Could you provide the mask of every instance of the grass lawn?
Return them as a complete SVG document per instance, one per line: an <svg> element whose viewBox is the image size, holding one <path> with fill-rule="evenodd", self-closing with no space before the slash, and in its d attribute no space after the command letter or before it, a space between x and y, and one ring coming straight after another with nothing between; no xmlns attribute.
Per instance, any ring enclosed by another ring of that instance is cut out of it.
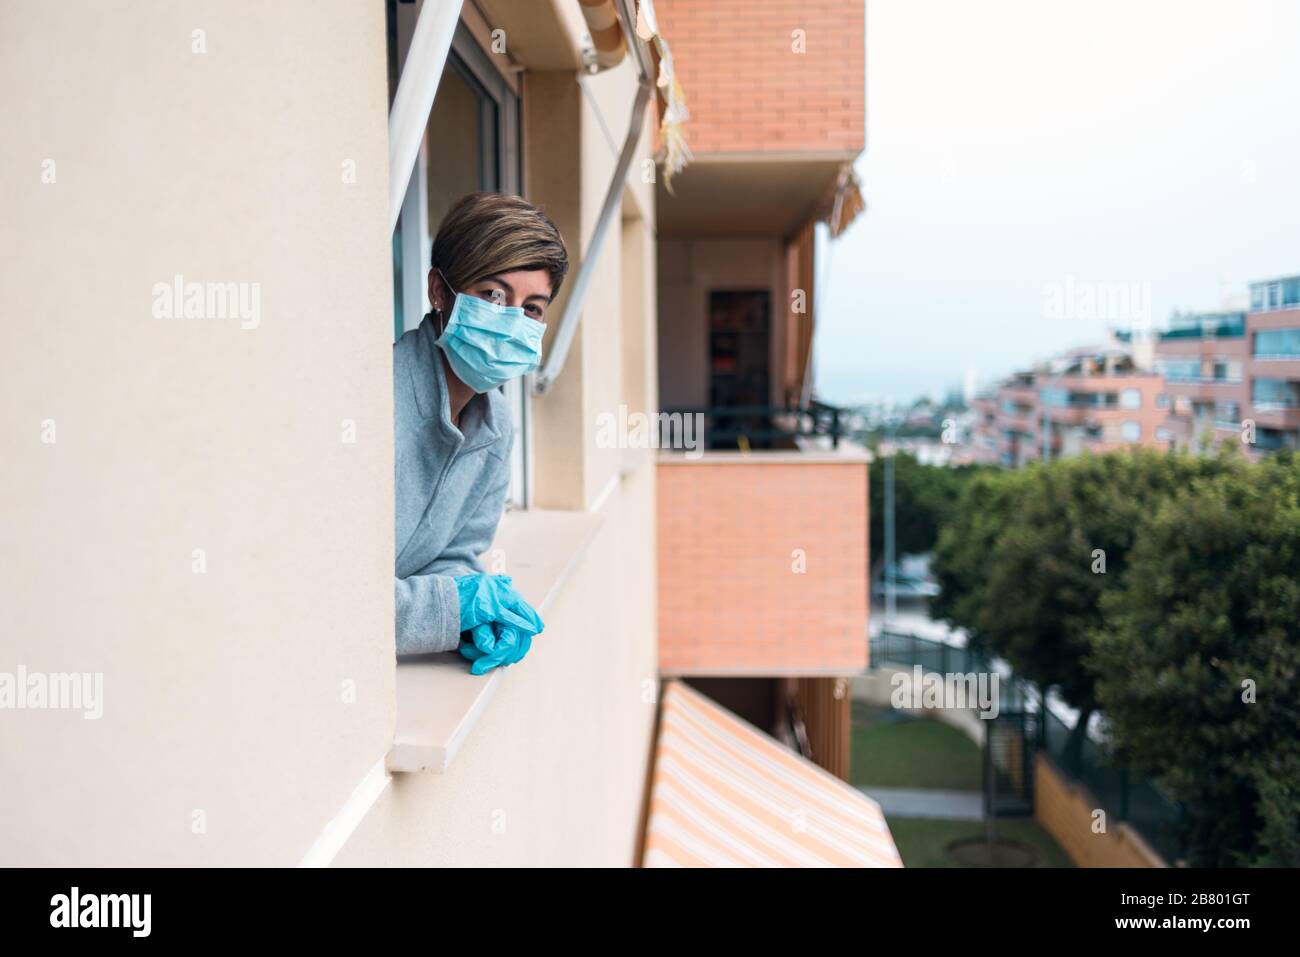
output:
<svg viewBox="0 0 1300 957"><path fill-rule="evenodd" d="M982 786L982 756L979 748L964 734L937 720L905 717L886 709L878 709L854 700L852 704L851 783L857 786L924 788L979 791Z"/></svg>
<svg viewBox="0 0 1300 957"><path fill-rule="evenodd" d="M889 818L888 823L905 867L961 867L945 855L944 848L949 842L962 838L984 836L983 822L898 818ZM1052 837L1031 819L1003 819L997 822L996 836L1031 845L1039 852L1039 867L1074 867L1073 863Z"/></svg>

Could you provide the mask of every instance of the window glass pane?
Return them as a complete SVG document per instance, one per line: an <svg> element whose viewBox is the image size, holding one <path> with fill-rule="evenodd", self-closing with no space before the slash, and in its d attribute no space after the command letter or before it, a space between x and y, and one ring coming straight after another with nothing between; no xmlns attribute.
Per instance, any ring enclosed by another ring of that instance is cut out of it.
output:
<svg viewBox="0 0 1300 957"><path fill-rule="evenodd" d="M1141 428L1140 423L1133 421L1127 421L1122 424L1121 430L1121 434L1124 440L1128 442L1136 442L1141 440Z"/></svg>
<svg viewBox="0 0 1300 957"><path fill-rule="evenodd" d="M1260 331L1255 334L1255 349L1254 353L1256 357L1300 357L1300 329L1277 329Z"/></svg>
<svg viewBox="0 0 1300 957"><path fill-rule="evenodd" d="M1291 382L1279 379L1258 378L1253 381L1252 394L1252 403L1262 407L1276 406L1294 407L1300 404L1300 382Z"/></svg>
<svg viewBox="0 0 1300 957"><path fill-rule="evenodd" d="M484 123L485 116L492 111L483 109L484 96L450 57L440 83L427 128L428 140L428 220L431 233L435 234L447 212L460 196L491 187L483 180L483 152L490 148Z"/></svg>
<svg viewBox="0 0 1300 957"><path fill-rule="evenodd" d="M1120 396L1120 407L1127 409L1136 409L1141 407L1141 392L1137 389L1124 389Z"/></svg>
<svg viewBox="0 0 1300 957"><path fill-rule="evenodd" d="M1300 277L1294 277L1283 282L1283 304L1289 306L1300 304Z"/></svg>
<svg viewBox="0 0 1300 957"><path fill-rule="evenodd" d="M1190 360L1165 360L1163 369L1165 377L1171 381L1194 381L1200 379L1201 369L1200 359Z"/></svg>

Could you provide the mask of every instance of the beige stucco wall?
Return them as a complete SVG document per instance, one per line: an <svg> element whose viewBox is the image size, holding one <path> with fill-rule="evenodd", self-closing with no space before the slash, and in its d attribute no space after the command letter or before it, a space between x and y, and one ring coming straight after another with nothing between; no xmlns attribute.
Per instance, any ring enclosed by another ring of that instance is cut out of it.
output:
<svg viewBox="0 0 1300 957"><path fill-rule="evenodd" d="M604 522L545 616L546 628L522 664L512 668L447 772L397 775L335 861L340 866L628 866L633 864L656 705L657 672L654 641L653 554L648 547L653 519L653 468L637 469L602 511Z"/></svg>
<svg viewBox="0 0 1300 957"><path fill-rule="evenodd" d="M176 4L145 0L130 5L19 3L0 6L0 93L8 145L0 154L5 229L0 235L0 566L0 670L102 672L105 715L95 722L69 711L0 711L0 864L296 864L390 746L393 726L391 251L387 225L386 60L383 3ZM654 669L653 467L597 467L587 415L624 389L603 367L624 368L619 265L632 260L615 229L576 350L561 381L573 400L537 400L538 496L583 509L603 490L604 524L548 613L546 641L508 679L448 772L395 778L338 858L339 863L630 863L654 707L641 694ZM259 284L260 323L244 330L237 319L160 319L151 315L154 285L180 274L190 281ZM579 179L557 221L582 222L608 182L586 118L578 168L530 167L530 189L557 191L559 173ZM499 807L506 812L506 838L477 824ZM627 82L610 92L612 116L626 116ZM56 182L42 183L44 160L55 161ZM577 461L575 474L543 464ZM190 52L200 29L207 52ZM640 355L653 375L653 347Z"/></svg>
<svg viewBox="0 0 1300 957"><path fill-rule="evenodd" d="M0 238L0 535L5 559L0 564L0 670L103 672L105 715L96 722L66 711L0 711L0 855L5 863L293 863L387 745L392 717L391 268L386 219L385 39L382 5L310 2L185 6L159 0L128 4L7 2L0 10L0 93L7 145L0 155L5 225ZM260 324L245 330L237 319L155 319L152 287L178 274L195 281L259 284ZM192 52L193 30L205 30L206 53ZM56 442L41 442L44 420L54 421ZM193 572L195 549L203 550L207 573ZM46 159L54 161L55 182L41 182ZM343 182L347 160L356 161L356 183ZM345 419L355 423L356 442L344 442ZM355 683L356 703L343 702L347 681Z"/></svg>

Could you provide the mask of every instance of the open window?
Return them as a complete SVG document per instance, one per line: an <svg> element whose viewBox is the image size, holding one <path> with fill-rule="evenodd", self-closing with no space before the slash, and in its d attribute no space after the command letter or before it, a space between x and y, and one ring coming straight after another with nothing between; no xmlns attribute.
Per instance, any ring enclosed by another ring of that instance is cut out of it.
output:
<svg viewBox="0 0 1300 957"><path fill-rule="evenodd" d="M417 327L430 309L427 281L434 235L441 220L457 199L468 193L480 190L522 194L520 133L520 81L506 54L493 54L462 19L456 28L392 239L394 278L394 339ZM512 475L508 506L525 507L529 498L529 443L527 387L517 379L504 386L513 418ZM419 4L388 0L390 106L415 28Z"/></svg>

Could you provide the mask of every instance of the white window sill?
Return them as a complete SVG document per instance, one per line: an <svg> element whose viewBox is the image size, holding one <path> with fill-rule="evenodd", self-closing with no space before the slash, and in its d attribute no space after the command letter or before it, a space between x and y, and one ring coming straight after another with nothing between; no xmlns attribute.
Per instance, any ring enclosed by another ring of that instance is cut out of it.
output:
<svg viewBox="0 0 1300 957"><path fill-rule="evenodd" d="M446 771L503 681L508 680L511 669L528 668L528 658L510 668L498 668L483 676L472 675L469 662L457 653L399 657L396 682L397 721L394 742L385 762L390 772ZM543 618L604 519L599 513L534 509L508 513L503 517L490 553L502 548L507 558L507 573L513 578L515 587L532 602ZM560 639L548 629L537 642Z"/></svg>

